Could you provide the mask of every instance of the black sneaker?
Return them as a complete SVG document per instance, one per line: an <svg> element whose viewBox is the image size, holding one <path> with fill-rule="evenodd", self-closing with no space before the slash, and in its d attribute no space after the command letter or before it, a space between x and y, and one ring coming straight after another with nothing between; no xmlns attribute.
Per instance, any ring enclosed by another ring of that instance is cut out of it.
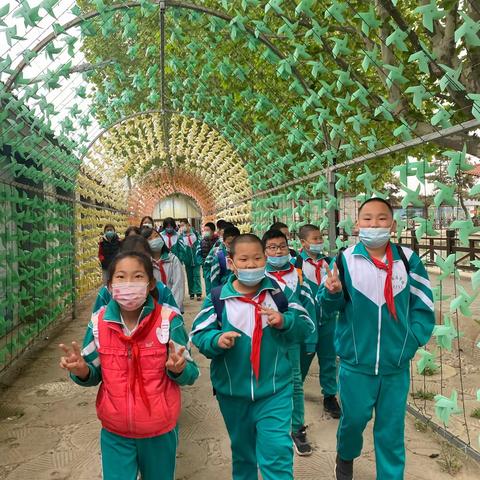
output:
<svg viewBox="0 0 480 480"><path fill-rule="evenodd" d="M190 295L190 300L193 300L194 299L194 295Z"/></svg>
<svg viewBox="0 0 480 480"><path fill-rule="evenodd" d="M303 425L303 427L299 429L296 433L292 433L292 437L294 444L294 448L296 452L299 456L308 456L312 454L312 448L308 441L306 437L306 431L307 427Z"/></svg>
<svg viewBox="0 0 480 480"><path fill-rule="evenodd" d="M334 478L337 480L353 480L353 460L347 461L340 458L337 453L335 469L334 472Z"/></svg>
<svg viewBox="0 0 480 480"><path fill-rule="evenodd" d="M197 301L202 301L202 295L201 294L197 294Z"/></svg>
<svg viewBox="0 0 480 480"><path fill-rule="evenodd" d="M324 397L323 406L324 404L324 411L328 413L334 418L340 418L341 414L341 409L335 396L333 394L332 396L328 396Z"/></svg>

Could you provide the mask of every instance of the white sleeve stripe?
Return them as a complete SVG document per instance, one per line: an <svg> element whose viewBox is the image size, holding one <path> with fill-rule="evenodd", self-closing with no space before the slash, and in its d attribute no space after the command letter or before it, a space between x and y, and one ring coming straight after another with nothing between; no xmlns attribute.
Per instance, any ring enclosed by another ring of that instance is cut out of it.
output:
<svg viewBox="0 0 480 480"><path fill-rule="evenodd" d="M426 278L419 275L415 273L411 272L410 274L411 278L427 287L427 288L431 289L431 285L430 281Z"/></svg>
<svg viewBox="0 0 480 480"><path fill-rule="evenodd" d="M197 318L211 310L214 310L214 306L212 304L211 306L203 309L196 315Z"/></svg>
<svg viewBox="0 0 480 480"><path fill-rule="evenodd" d="M191 339L193 335L209 326L210 325L217 321L216 314L212 314L205 320L196 326L196 328L190 333L190 337Z"/></svg>
<svg viewBox="0 0 480 480"><path fill-rule="evenodd" d="M311 295L305 291L304 293L303 291L303 296L309 299L311 303L314 303L314 301Z"/></svg>
<svg viewBox="0 0 480 480"><path fill-rule="evenodd" d="M292 308L308 315L308 313L306 309L301 305L297 304L299 303L291 302L293 303L289 303L289 308Z"/></svg>
<svg viewBox="0 0 480 480"><path fill-rule="evenodd" d="M100 357L95 358L91 363L96 367L99 367L100 365Z"/></svg>
<svg viewBox="0 0 480 480"><path fill-rule="evenodd" d="M415 288L417 287L410 286L410 292L415 295L419 297L423 302L426 305L433 311L434 309L434 305L433 303L424 292L419 289Z"/></svg>
<svg viewBox="0 0 480 480"><path fill-rule="evenodd" d="M95 341L92 341L86 346L82 349L81 354L84 357L94 352L96 348Z"/></svg>
<svg viewBox="0 0 480 480"><path fill-rule="evenodd" d="M163 303L164 307L165 306L176 313L180 315L181 315L181 312L179 308L175 306L171 305L167 303Z"/></svg>

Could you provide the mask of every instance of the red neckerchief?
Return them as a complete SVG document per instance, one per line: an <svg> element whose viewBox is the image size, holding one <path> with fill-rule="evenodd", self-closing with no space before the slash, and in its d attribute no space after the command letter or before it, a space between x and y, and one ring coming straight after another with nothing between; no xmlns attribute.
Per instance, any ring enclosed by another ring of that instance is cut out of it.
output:
<svg viewBox="0 0 480 480"><path fill-rule="evenodd" d="M250 359L254 374L258 383L260 368L260 361L261 343L263 334L261 308L262 308L262 304L265 299L267 291L260 292L260 294L257 301L247 297L237 297L242 302L253 305L255 308L255 325L252 338L252 347Z"/></svg>
<svg viewBox="0 0 480 480"><path fill-rule="evenodd" d="M138 380L139 389L141 397L150 415L151 413L150 403L146 393L143 381L142 371L139 353L139 347L138 342L145 338L156 319L161 313L162 308L155 300L155 308L153 312L140 323L131 336L128 336L124 334L119 324L120 329L116 331L120 339L129 346L129 357L131 356L132 360L133 372L130 383L130 388L135 402L135 384Z"/></svg>
<svg viewBox="0 0 480 480"><path fill-rule="evenodd" d="M311 264L315 269L315 273L317 284L320 285L321 283L321 268L324 262L323 258L316 261L315 262L311 257L307 258L307 262Z"/></svg>
<svg viewBox="0 0 480 480"><path fill-rule="evenodd" d="M191 239L191 233L186 233L185 236L186 236L189 243L189 246L192 247L193 245L193 243Z"/></svg>
<svg viewBox="0 0 480 480"><path fill-rule="evenodd" d="M294 269L295 268L291 263L290 266L288 270L274 271L269 271L268 273L274 276L277 281L286 285L286 281L283 278L286 274L291 273Z"/></svg>
<svg viewBox="0 0 480 480"><path fill-rule="evenodd" d="M166 232L166 234L168 238L168 248L171 249L172 247L172 236L176 235L174 233L170 233Z"/></svg>
<svg viewBox="0 0 480 480"><path fill-rule="evenodd" d="M381 261L370 256L370 258L376 267L387 272L387 276L384 289L384 293L387 306L388 310L395 320L398 320L396 310L394 298L393 293L392 278L393 274L393 255L391 245L392 244L388 243L386 249L386 254L387 262L386 264Z"/></svg>
<svg viewBox="0 0 480 480"><path fill-rule="evenodd" d="M152 258L152 260L157 268L159 269L162 283L164 283L166 286L167 284L167 277L166 272L163 266L163 262L164 263L162 259L157 260Z"/></svg>

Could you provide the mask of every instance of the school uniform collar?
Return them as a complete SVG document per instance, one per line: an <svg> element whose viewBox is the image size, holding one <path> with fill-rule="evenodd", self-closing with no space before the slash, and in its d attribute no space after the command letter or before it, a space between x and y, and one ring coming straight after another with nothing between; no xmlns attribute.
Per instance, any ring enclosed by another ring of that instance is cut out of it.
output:
<svg viewBox="0 0 480 480"><path fill-rule="evenodd" d="M112 298L107 305L104 315L104 320L107 321L122 324L120 308L119 304ZM152 296L148 295L147 299L140 314L139 320L142 320L151 313L152 313L155 307L154 301Z"/></svg>
<svg viewBox="0 0 480 480"><path fill-rule="evenodd" d="M362 242L359 242L354 246L352 254L355 255L359 255L365 257L367 260L372 261L370 256L366 248ZM393 262L401 260L401 258L398 252L398 250L392 242L389 242L391 246L393 257ZM385 258L385 254L383 258L384 260Z"/></svg>
<svg viewBox="0 0 480 480"><path fill-rule="evenodd" d="M286 271L290 270L292 264L289 260L286 264L279 268L277 268L273 266L267 262L266 269L267 272L277 272Z"/></svg>
<svg viewBox="0 0 480 480"><path fill-rule="evenodd" d="M220 295L220 299L223 300L230 298L238 298L243 297L246 295L235 290L233 286L233 281L237 278L232 274L227 282L223 287ZM270 278L266 277L260 282L257 291L254 296L255 297L262 293L263 291L268 290L275 290L277 287L274 286Z"/></svg>

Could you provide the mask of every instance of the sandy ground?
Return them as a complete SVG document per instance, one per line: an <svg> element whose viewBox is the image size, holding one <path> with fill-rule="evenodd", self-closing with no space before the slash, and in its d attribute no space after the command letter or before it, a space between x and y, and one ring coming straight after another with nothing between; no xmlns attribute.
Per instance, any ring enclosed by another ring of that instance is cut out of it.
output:
<svg viewBox="0 0 480 480"><path fill-rule="evenodd" d="M81 341L88 320L92 298L86 298L79 307L77 319L69 324L59 333L44 341L45 347L39 352L25 354L23 366L14 380L2 379L0 405L0 479L13 480L91 480L100 478L99 423L96 418L94 404L96 388L81 388L72 383L58 367L59 352L58 343L74 340ZM211 388L208 371L208 361L197 353L195 357L201 368L202 376L196 384L183 390L183 411L180 421L180 444L178 458L177 480L226 480L231 478L229 441ZM306 382L306 420L309 426L309 436L315 448L314 455L306 458L295 457L295 479L302 480L331 479L335 456L335 437L337 421L324 414L318 384L318 370L315 365ZM439 438L428 432L417 432L413 418L407 417L406 433L407 453L407 479L438 480L452 478L442 470L439 461L444 455ZM355 463L356 480L375 479L374 454L370 424L366 432L363 456ZM461 455L455 453L455 461L460 463L462 468L455 478L467 480L478 479L479 466ZM189 326L200 304L187 301L185 319Z"/></svg>

